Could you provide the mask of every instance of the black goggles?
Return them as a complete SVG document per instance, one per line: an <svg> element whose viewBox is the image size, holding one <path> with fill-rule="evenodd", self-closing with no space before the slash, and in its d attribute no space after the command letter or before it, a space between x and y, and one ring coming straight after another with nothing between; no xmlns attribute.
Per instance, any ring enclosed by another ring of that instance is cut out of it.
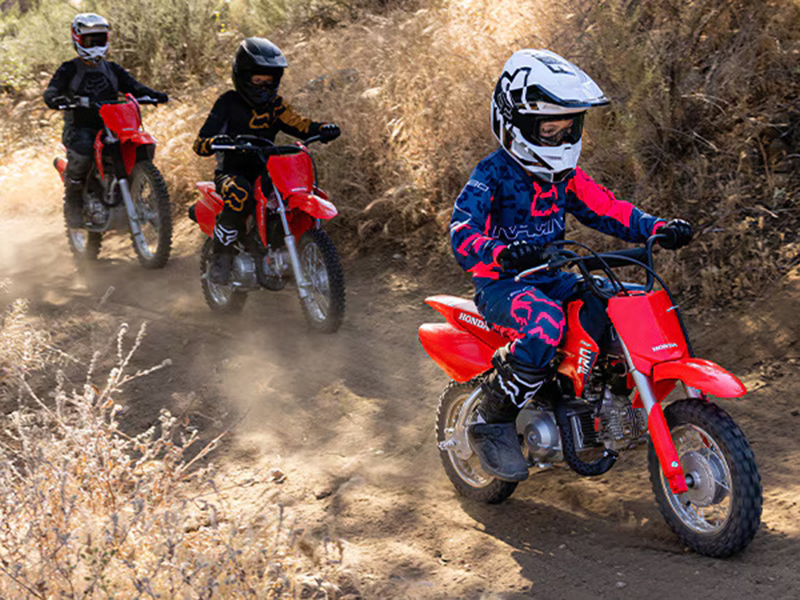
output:
<svg viewBox="0 0 800 600"><path fill-rule="evenodd" d="M96 32L82 35L80 38L81 46L85 48L101 47L108 44L109 35L105 32Z"/></svg>
<svg viewBox="0 0 800 600"><path fill-rule="evenodd" d="M538 146L554 147L569 144L576 144L581 140L584 116L584 112L558 115L546 115L515 112L512 122L519 130L524 139L533 145Z"/></svg>

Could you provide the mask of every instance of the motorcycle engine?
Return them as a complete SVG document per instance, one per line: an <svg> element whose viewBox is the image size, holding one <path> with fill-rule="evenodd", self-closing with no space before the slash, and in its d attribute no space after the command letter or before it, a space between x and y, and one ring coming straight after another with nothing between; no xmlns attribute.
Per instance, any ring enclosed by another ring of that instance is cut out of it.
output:
<svg viewBox="0 0 800 600"><path fill-rule="evenodd" d="M84 209L92 224L97 227L105 227L109 221L110 211L108 207L103 203L101 197L96 194L91 189L85 196Z"/></svg>
<svg viewBox="0 0 800 600"><path fill-rule="evenodd" d="M256 272L256 264L254 258L248 253L240 253L235 256L233 262L232 277L232 281L235 286L251 289L257 287Z"/></svg>
<svg viewBox="0 0 800 600"><path fill-rule="evenodd" d="M634 408L627 396L616 395L607 389L598 416L600 423L600 429L598 433L598 440L604 442L609 449L618 450L635 445L643 436L647 430L647 415L644 408Z"/></svg>
<svg viewBox="0 0 800 600"><path fill-rule="evenodd" d="M552 412L535 408L525 408L520 413L517 423L518 429L523 435L528 451L529 459L542 467L550 466L551 462L559 462L563 460L559 430Z"/></svg>

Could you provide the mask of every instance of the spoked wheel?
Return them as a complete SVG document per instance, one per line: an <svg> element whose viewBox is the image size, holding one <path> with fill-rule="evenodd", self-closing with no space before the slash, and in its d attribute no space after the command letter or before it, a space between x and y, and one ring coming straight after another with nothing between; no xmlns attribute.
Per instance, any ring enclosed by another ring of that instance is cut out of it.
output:
<svg viewBox="0 0 800 600"><path fill-rule="evenodd" d="M343 272L335 245L325 231L318 229L312 229L303 235L300 241L299 256L301 269L311 285L308 295L300 300L307 320L313 330L324 333L336 332L341 324L345 308L345 288Z"/></svg>
<svg viewBox="0 0 800 600"><path fill-rule="evenodd" d="M714 557L725 557L740 551L750 543L759 526L762 507L762 491L758 469L751 449L743 433L727 413L714 404L695 399L676 401L665 409L665 414L690 490L682 495L673 494L662 472L652 441L649 448L649 465L652 486L662 515L672 529L688 547L701 554Z"/></svg>
<svg viewBox="0 0 800 600"><path fill-rule="evenodd" d="M149 269L163 268L166 264L171 251L172 221L168 190L160 171L148 160L136 164L131 174L131 195L139 220L142 233L142 237L131 236L135 252L142 266Z"/></svg>
<svg viewBox="0 0 800 600"><path fill-rule="evenodd" d="M475 414L481 395L479 388L483 378L477 378L467 383L451 382L441 395L437 415L437 436L440 458L448 477L458 492L469 499L492 504L500 503L508 499L517 487L517 482L509 482L497 479L488 475L482 470L478 456L473 452L467 437L467 426L475 420Z"/></svg>
<svg viewBox="0 0 800 600"><path fill-rule="evenodd" d="M239 314L243 308L247 298L247 293L242 291L236 290L231 286L215 284L208 279L208 273L210 269L213 246L213 240L209 237L204 244L201 253L200 272L201 270L201 283L204 297L209 307L215 312L227 314Z"/></svg>

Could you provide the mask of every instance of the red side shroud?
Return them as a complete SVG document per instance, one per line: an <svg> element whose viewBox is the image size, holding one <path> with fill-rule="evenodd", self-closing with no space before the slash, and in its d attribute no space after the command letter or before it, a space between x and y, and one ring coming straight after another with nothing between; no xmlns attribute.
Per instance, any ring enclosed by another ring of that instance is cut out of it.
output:
<svg viewBox="0 0 800 600"><path fill-rule="evenodd" d="M448 323L424 324L419 328L419 338L426 351L437 364L453 379L460 382L465 382L490 369L492 355L496 349L506 344L509 340L493 331L478 312L473 302L445 294L426 298L426 303L443 315Z"/></svg>
<svg viewBox="0 0 800 600"><path fill-rule="evenodd" d="M67 162L65 158L61 157L57 157L54 161L54 166L58 172L61 178L62 182L64 181L65 177L65 173Z"/></svg>
<svg viewBox="0 0 800 600"><path fill-rule="evenodd" d="M567 376L572 380L576 397L581 397L595 361L599 353L599 347L596 342L585 330L580 322L579 313L584 304L581 299L568 304L568 325L566 335L561 347L564 357L558 368L558 372Z"/></svg>

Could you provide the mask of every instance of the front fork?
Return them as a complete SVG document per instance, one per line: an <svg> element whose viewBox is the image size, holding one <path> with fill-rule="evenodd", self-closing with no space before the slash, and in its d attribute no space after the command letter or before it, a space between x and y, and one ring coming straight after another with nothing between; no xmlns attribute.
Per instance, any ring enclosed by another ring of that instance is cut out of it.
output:
<svg viewBox="0 0 800 600"><path fill-rule="evenodd" d="M118 151L113 154L113 158L116 180L115 185L119 187L120 193L127 213L131 234L139 248L146 248L148 245L141 228L139 216L131 194L129 175L126 171L123 162L121 154L121 148L117 147ZM107 145L119 144L119 140L110 129L106 127L104 142ZM108 191L108 198L113 199L115 190L113 184Z"/></svg>
<svg viewBox="0 0 800 600"><path fill-rule="evenodd" d="M291 261L294 276L300 298L305 299L309 293L310 284L306 279L301 266L295 238L291 231L286 214L286 208L281 195L276 186L273 187L278 206L278 211L284 231L284 239Z"/></svg>
<svg viewBox="0 0 800 600"><path fill-rule="evenodd" d="M648 429L662 469L671 489L674 494L682 494L688 492L688 485L662 408L656 396L651 378L637 370L627 349L623 342L623 348L627 363L643 406L648 414Z"/></svg>

